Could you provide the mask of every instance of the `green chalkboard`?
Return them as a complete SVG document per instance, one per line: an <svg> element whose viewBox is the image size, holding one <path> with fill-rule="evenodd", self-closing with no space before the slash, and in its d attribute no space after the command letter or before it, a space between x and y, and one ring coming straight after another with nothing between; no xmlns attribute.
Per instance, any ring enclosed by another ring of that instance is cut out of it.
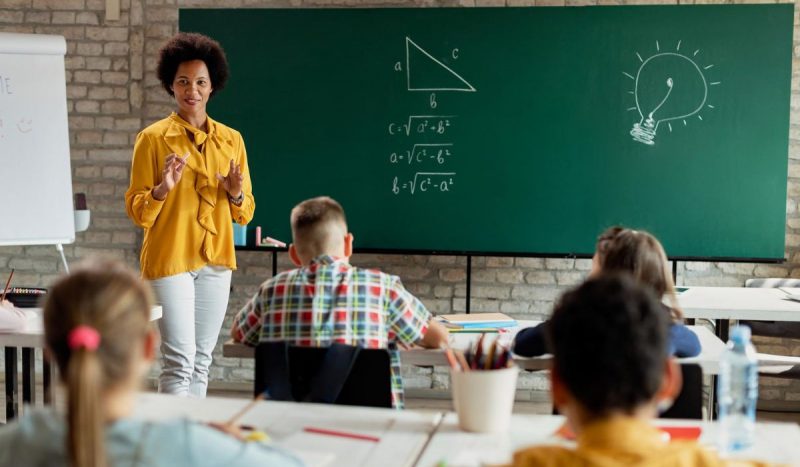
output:
<svg viewBox="0 0 800 467"><path fill-rule="evenodd" d="M227 51L232 73L228 87L210 102L210 115L244 133L257 204L254 223L275 238L290 240L289 211L298 201L324 193L342 202L361 251L449 252L536 255L591 254L596 234L615 222L650 230L661 238L671 257L780 260L784 254L793 4L774 5L648 6L557 8L180 10L180 30L202 32L219 40Z"/></svg>

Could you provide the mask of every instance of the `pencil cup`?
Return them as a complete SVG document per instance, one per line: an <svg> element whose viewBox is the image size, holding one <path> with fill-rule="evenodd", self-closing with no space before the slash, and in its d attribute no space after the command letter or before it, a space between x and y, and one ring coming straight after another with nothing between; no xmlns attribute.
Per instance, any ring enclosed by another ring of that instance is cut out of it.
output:
<svg viewBox="0 0 800 467"><path fill-rule="evenodd" d="M88 229L90 222L90 210L84 210L74 210L74 218L75 232L82 232Z"/></svg>
<svg viewBox="0 0 800 467"><path fill-rule="evenodd" d="M515 365L508 368L493 370L451 371L451 385L455 409L458 417L459 426L462 430L474 432L502 432L508 430L516 391L516 385L519 368Z"/></svg>
<svg viewBox="0 0 800 467"><path fill-rule="evenodd" d="M246 246L247 242L247 225L241 225L233 222L233 228L234 246Z"/></svg>

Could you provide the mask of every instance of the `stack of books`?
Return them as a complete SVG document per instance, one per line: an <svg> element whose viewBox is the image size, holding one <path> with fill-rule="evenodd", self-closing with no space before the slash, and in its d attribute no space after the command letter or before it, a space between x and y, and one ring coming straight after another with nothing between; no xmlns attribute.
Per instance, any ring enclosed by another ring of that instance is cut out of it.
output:
<svg viewBox="0 0 800 467"><path fill-rule="evenodd" d="M516 320L502 313L473 313L471 314L456 314L442 315L438 316L441 323L451 332L471 332L475 333L492 332L498 332L502 329L514 327L518 325Z"/></svg>

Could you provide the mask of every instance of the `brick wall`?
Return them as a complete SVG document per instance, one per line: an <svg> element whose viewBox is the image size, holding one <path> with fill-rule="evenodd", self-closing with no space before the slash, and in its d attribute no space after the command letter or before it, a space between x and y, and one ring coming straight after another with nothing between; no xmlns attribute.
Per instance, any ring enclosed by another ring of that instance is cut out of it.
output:
<svg viewBox="0 0 800 467"><path fill-rule="evenodd" d="M172 103L155 77L156 54L163 41L177 31L178 8L228 7L433 6L555 6L695 3L654 0L631 2L612 0L434 0L361 2L357 0L121 0L122 11L119 21L106 21L103 0L0 0L0 31L65 35L67 42L67 88L74 191L87 193L87 201L93 215L90 230L79 234L74 245L64 246L70 262L94 254L114 256L136 267L141 234L126 217L123 198L127 185L132 144L137 130L171 112ZM526 258L480 257L473 259L472 311L502 311L520 318L535 319L547 316L554 300L561 292L582 280L590 266L588 260ZM787 215L786 265L771 265L687 262L678 264L679 284L740 286L749 277L800 277L800 119L800 79L794 74L792 85L791 121ZM381 268L401 276L407 286L435 312L462 311L466 308L465 258L448 256L394 255L359 255L353 259L354 264ZM0 271L14 267L16 284L48 286L62 270L54 247L38 246L34 247L0 247ZM265 253L243 252L238 255L240 269L234 275L230 311L236 311L270 273L271 258ZM222 358L219 347L211 375L213 384L248 381L252 376L252 362ZM762 399L770 401L800 401L800 383L763 378ZM407 386L435 390L447 387L446 373L427 369L405 368ZM541 398L548 382L540 374L523 376L518 387L520 398ZM759 341L761 351L800 355L799 342L773 339ZM797 30L798 16L795 12L795 73L800 53ZM284 255L278 255L281 269L291 266ZM221 335L220 343L226 338L230 316Z"/></svg>

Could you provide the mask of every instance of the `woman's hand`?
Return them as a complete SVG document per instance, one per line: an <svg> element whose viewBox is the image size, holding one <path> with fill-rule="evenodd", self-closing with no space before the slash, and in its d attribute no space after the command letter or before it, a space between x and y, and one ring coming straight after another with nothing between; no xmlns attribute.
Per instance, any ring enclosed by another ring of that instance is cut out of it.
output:
<svg viewBox="0 0 800 467"><path fill-rule="evenodd" d="M162 173L162 180L160 184L153 189L153 197L158 200L162 200L166 198L167 195L179 182L182 176L182 172L186 165L190 153L186 153L185 157L180 157L173 153L167 156L165 162L165 167Z"/></svg>
<svg viewBox="0 0 800 467"><path fill-rule="evenodd" d="M241 172L241 168L231 160L229 166L229 171L227 176L223 176L219 173L216 174L216 177L231 198L239 198L242 193L243 176Z"/></svg>

